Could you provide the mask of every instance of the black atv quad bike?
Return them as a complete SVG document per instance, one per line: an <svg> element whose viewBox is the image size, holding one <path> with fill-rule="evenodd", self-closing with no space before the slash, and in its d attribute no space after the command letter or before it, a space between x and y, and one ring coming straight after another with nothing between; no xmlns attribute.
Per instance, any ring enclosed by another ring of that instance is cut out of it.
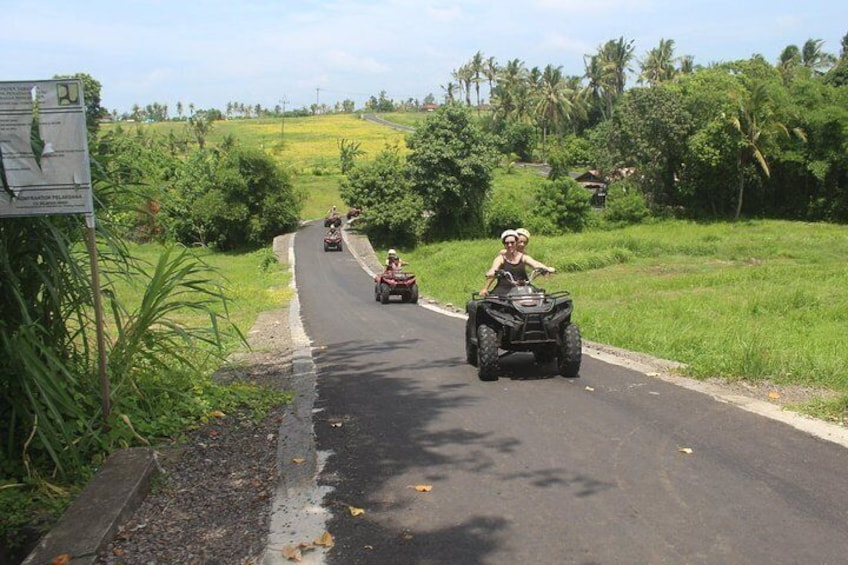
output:
<svg viewBox="0 0 848 565"><path fill-rule="evenodd" d="M516 352L532 352L538 364L556 361L558 370L562 376L571 378L579 376L582 353L582 344L579 329L571 320L573 302L567 291L548 293L543 289L533 285L532 281L545 271L537 268L530 275L528 282L515 281L507 271L498 271L495 277L508 279L513 285L506 295L489 294L484 297L475 292L465 308L468 315L465 340L467 362L478 369L479 379L486 381L495 381L500 377L499 350L504 350L506 355Z"/></svg>

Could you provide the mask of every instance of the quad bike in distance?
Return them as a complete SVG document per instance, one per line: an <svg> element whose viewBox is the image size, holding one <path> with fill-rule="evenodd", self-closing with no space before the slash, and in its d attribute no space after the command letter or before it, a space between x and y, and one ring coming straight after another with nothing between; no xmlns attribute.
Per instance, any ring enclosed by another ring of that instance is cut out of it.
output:
<svg viewBox="0 0 848 565"><path fill-rule="evenodd" d="M342 219L337 213L330 216L325 217L324 222L324 227L327 228L334 226L338 228L342 223Z"/></svg>
<svg viewBox="0 0 848 565"><path fill-rule="evenodd" d="M388 269L374 276L375 287L374 288L375 300L387 305L391 296L396 295L400 296L403 303L417 303L419 296L419 289L417 284L415 275L400 269Z"/></svg>
<svg viewBox="0 0 848 565"><path fill-rule="evenodd" d="M486 381L497 381L500 374L499 358L517 352L532 352L537 363L544 364L556 361L558 371L562 376L571 378L579 376L582 353L582 345L579 327L572 322L573 302L567 290L549 293L533 284L533 280L539 275L545 273L545 269L536 269L530 274L528 282L515 281L510 273L501 270L496 272L497 279L507 278L513 286L505 295L490 294L483 296L475 292L466 307L468 318L466 325L465 345L467 362L478 369L479 379ZM505 350L504 354L499 354L499 350Z"/></svg>
<svg viewBox="0 0 848 565"><path fill-rule="evenodd" d="M323 239L323 248L325 252L330 251L343 251L342 237L342 233L338 230L326 233Z"/></svg>

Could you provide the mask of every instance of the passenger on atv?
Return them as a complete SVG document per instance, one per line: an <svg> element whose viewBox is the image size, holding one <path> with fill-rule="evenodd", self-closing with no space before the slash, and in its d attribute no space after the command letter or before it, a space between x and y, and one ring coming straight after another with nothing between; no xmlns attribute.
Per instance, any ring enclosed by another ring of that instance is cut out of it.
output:
<svg viewBox="0 0 848 565"><path fill-rule="evenodd" d="M518 251L517 246L519 235L515 230L507 229L500 236L505 249L497 254L494 259L491 267L486 274L486 282L479 294L484 297L490 292L489 288L495 279L497 271L502 270L508 272L516 282L528 281L526 266L536 269L540 269L550 273L556 272L553 267L549 267L527 255ZM491 292L504 296L513 286L506 277L498 278L495 288Z"/></svg>

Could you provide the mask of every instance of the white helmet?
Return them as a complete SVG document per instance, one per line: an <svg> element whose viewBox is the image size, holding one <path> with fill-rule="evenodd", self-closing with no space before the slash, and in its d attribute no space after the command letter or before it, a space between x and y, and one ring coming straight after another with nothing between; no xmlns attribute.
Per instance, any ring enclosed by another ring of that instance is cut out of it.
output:
<svg viewBox="0 0 848 565"><path fill-rule="evenodd" d="M397 256L397 251L394 249L389 249L387 255L391 257L393 256Z"/></svg>
<svg viewBox="0 0 848 565"><path fill-rule="evenodd" d="M503 231L501 235L501 241L504 242L504 240L508 237L514 237L517 241L518 237L518 233L514 230L512 229L508 229L504 231Z"/></svg>

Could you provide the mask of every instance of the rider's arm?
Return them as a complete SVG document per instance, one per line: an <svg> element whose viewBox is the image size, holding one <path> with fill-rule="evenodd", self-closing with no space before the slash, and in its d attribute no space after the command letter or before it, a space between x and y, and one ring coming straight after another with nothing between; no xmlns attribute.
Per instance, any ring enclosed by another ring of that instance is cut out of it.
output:
<svg viewBox="0 0 848 565"><path fill-rule="evenodd" d="M498 254L493 261L492 265L490 269L486 274L486 280L485 284L479 293L479 294L484 295L488 294L488 289L491 283L495 277L495 272L502 266L504 259L503 255Z"/></svg>
<svg viewBox="0 0 848 565"><path fill-rule="evenodd" d="M555 268L549 267L538 261L534 259L530 256L525 254L523 258L525 263L531 267L535 269L542 269L550 273L555 272Z"/></svg>

